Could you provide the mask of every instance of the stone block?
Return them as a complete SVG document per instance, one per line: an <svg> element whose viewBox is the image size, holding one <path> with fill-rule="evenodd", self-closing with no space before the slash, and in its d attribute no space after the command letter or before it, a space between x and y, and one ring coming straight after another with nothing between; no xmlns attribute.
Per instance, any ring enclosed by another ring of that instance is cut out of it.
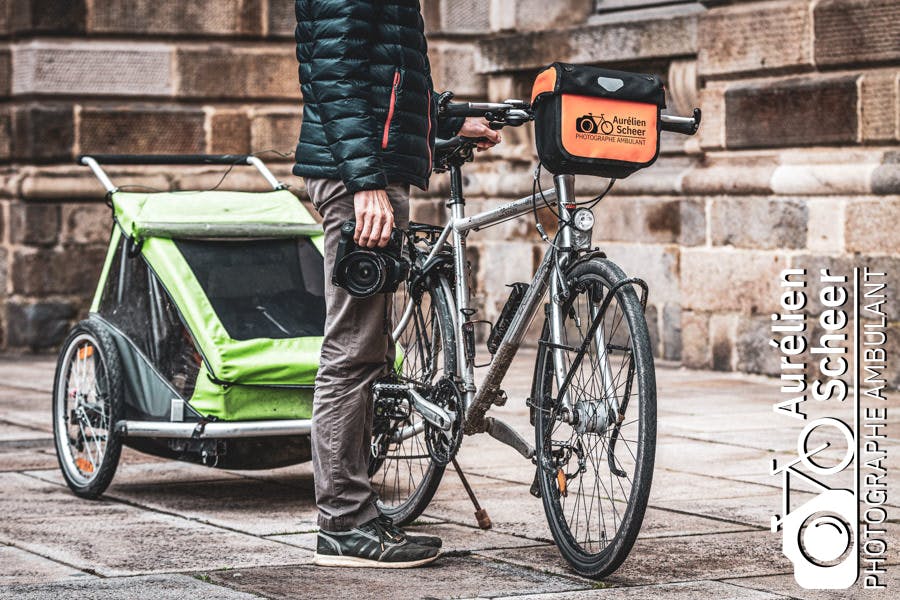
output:
<svg viewBox="0 0 900 600"><path fill-rule="evenodd" d="M253 114L251 124L251 147L254 152L272 149L292 156L298 141L301 122L301 111L297 108L287 108L278 110L262 111ZM266 155L266 160L276 159L274 155ZM280 157L276 160L285 160Z"/></svg>
<svg viewBox="0 0 900 600"><path fill-rule="evenodd" d="M445 33L464 34L484 33L490 30L490 22L491 2L482 0L443 0L439 2L440 30Z"/></svg>
<svg viewBox="0 0 900 600"><path fill-rule="evenodd" d="M709 317L707 313L691 311L681 311L681 337L682 341L681 354L682 363L687 367L694 368L709 368L711 357L709 339Z"/></svg>
<svg viewBox="0 0 900 600"><path fill-rule="evenodd" d="M844 246L844 210L845 200L841 198L812 198L807 203L808 216L807 235L807 246L810 250L819 252L842 253Z"/></svg>
<svg viewBox="0 0 900 600"><path fill-rule="evenodd" d="M900 222L900 198L883 198L876 200L849 200L846 206L846 214L844 234L846 250L852 252L897 255L900 251L900 238L892 224Z"/></svg>
<svg viewBox="0 0 900 600"><path fill-rule="evenodd" d="M11 90L12 68L11 63L11 51L7 48L0 48L0 98L4 97L9 95Z"/></svg>
<svg viewBox="0 0 900 600"><path fill-rule="evenodd" d="M9 227L11 243L38 246L51 246L55 244L58 238L60 227L60 204L51 204L13 203L9 210Z"/></svg>
<svg viewBox="0 0 900 600"><path fill-rule="evenodd" d="M604 250L612 261L619 265L628 276L641 278L646 281L649 287L649 302L654 304L675 303L679 302L681 295L679 283L679 251L677 247L666 245L632 244L611 243L602 245Z"/></svg>
<svg viewBox="0 0 900 600"><path fill-rule="evenodd" d="M779 147L842 143L856 143L858 135L858 77L842 75L735 84L727 89L725 96L726 144L728 148Z"/></svg>
<svg viewBox="0 0 900 600"><path fill-rule="evenodd" d="M62 227L60 235L62 244L102 244L108 242L112 228L111 209L104 203L67 203L61 205L61 221Z"/></svg>
<svg viewBox="0 0 900 600"><path fill-rule="evenodd" d="M603 216L595 223L594 236L596 240L659 243L676 243L681 235L681 213L679 200L648 197L639 197L611 195L603 200L600 210Z"/></svg>
<svg viewBox="0 0 900 600"><path fill-rule="evenodd" d="M895 154L892 162L887 162L877 167L871 174L871 191L875 194L900 194L900 159L900 154ZM0 143L0 149L2 149L2 143Z"/></svg>
<svg viewBox="0 0 900 600"><path fill-rule="evenodd" d="M255 147L251 145L250 124L250 119L244 111L217 110L207 115L207 129L209 137L208 148L209 153L248 153Z"/></svg>
<svg viewBox="0 0 900 600"><path fill-rule="evenodd" d="M787 259L783 253L719 248L682 248L680 256L681 296L683 309L716 312L738 312L754 314L767 314L778 308L778 275L787 265Z"/></svg>
<svg viewBox="0 0 900 600"><path fill-rule="evenodd" d="M853 269L858 267L862 284L862 269L866 268L871 272L887 273L889 287L881 309L892 320L900 313L900 297L891 293L891 275L900 271L900 256L877 256L804 254L792 257L792 268L805 268L807 271L805 291L808 299L808 314L816 319L820 313L821 302L818 297L826 284L820 281L821 269L828 269L829 274L846 276L847 302L843 308L851 314L855 299L853 289ZM871 299L862 298L862 305L868 304ZM862 287L863 295L871 290Z"/></svg>
<svg viewBox="0 0 900 600"><path fill-rule="evenodd" d="M72 106L51 104L32 104L14 108L12 122L12 155L21 160L45 161L71 159L75 137L74 126L74 112Z"/></svg>
<svg viewBox="0 0 900 600"><path fill-rule="evenodd" d="M300 98L296 59L291 48L287 45L282 44L277 46L259 45L252 47L238 47L230 45L216 45L199 48L181 48L176 52L177 86L176 95L191 98L256 99L270 99L279 98L295 100Z"/></svg>
<svg viewBox="0 0 900 600"><path fill-rule="evenodd" d="M263 0L267 3L268 21L268 30L267 32L270 37L281 37L293 39L296 26L295 6L294 2L286 2L282 0ZM433 2L427 2L426 4L433 4Z"/></svg>
<svg viewBox="0 0 900 600"><path fill-rule="evenodd" d="M514 4L515 16L515 28L519 31L545 30L570 27L584 23L593 12L595 7L595 0L557 0L550 2L543 0L515 0Z"/></svg>
<svg viewBox="0 0 900 600"><path fill-rule="evenodd" d="M734 370L736 355L735 343L737 335L738 316L734 314L711 314L709 323L711 362L710 366L713 370L724 371L730 371Z"/></svg>
<svg viewBox="0 0 900 600"><path fill-rule="evenodd" d="M0 160L8 160L12 155L12 120L11 115L8 109L0 108Z"/></svg>
<svg viewBox="0 0 900 600"><path fill-rule="evenodd" d="M52 33L77 34L85 31L86 7L86 0L71 0L61 3L57 0L7 0L0 12L6 12L6 16L0 16L0 33L5 32L22 34L33 33Z"/></svg>
<svg viewBox="0 0 900 600"><path fill-rule="evenodd" d="M699 92L699 102L703 117L702 124L697 134L701 148L710 150L723 148L725 144L725 92L726 88L725 84L707 83Z"/></svg>
<svg viewBox="0 0 900 600"><path fill-rule="evenodd" d="M893 140L897 137L898 117L900 110L900 89L898 89L898 72L893 70L866 72L861 79L860 125L861 141L866 142L880 142Z"/></svg>
<svg viewBox="0 0 900 600"><path fill-rule="evenodd" d="M604 62L631 61L647 59L690 56L697 52L697 39L696 30L698 6L672 7L647 19L611 20L569 28L486 37L478 42L477 69L480 73L506 72L520 70L536 69L555 61L578 63L594 63L601 57ZM544 3L550 9L551 3Z"/></svg>
<svg viewBox="0 0 900 600"><path fill-rule="evenodd" d="M702 200L682 200L679 207L680 225L680 230L678 240L679 244L685 246L692 246L703 245L706 241L706 202Z"/></svg>
<svg viewBox="0 0 900 600"><path fill-rule="evenodd" d="M172 47L165 44L153 43L142 44L92 41L57 42L53 41L35 41L15 47L12 65L12 94L25 96L33 94L52 95L66 95L167 96L172 94Z"/></svg>
<svg viewBox="0 0 900 600"><path fill-rule="evenodd" d="M437 225L445 223L448 217L448 211L444 202L440 201L425 199L414 199L410 205L410 220L414 222L424 223Z"/></svg>
<svg viewBox="0 0 900 600"><path fill-rule="evenodd" d="M262 34L263 20L262 2L258 0L216 0L214 7L208 3L185 2L178 0L94 0L87 29L92 33L125 33L175 35L257 35ZM290 6L294 3L281 2Z"/></svg>
<svg viewBox="0 0 900 600"><path fill-rule="evenodd" d="M744 317L739 319L735 340L736 362L735 366L738 371L776 376L780 373L779 356L777 350L770 345L768 341L772 338L771 329L771 319L765 316L748 318Z"/></svg>
<svg viewBox="0 0 900 600"><path fill-rule="evenodd" d="M104 106L85 106L80 112L80 143L82 152L133 153L201 153L205 151L204 111L198 108L133 106L115 109Z"/></svg>
<svg viewBox="0 0 900 600"><path fill-rule="evenodd" d="M486 82L484 76L479 75L475 72L474 57L474 47L470 44L453 44L442 43L431 45L430 50L431 67L435 90L452 90L459 98L483 99L486 94Z"/></svg>
<svg viewBox="0 0 900 600"><path fill-rule="evenodd" d="M765 249L788 248L801 248L806 245L808 213L805 201L798 199L785 200L772 198L746 197L723 197L714 199L710 206L710 227L711 241L713 245L732 245L736 247Z"/></svg>
<svg viewBox="0 0 900 600"><path fill-rule="evenodd" d="M770 2L755 2L739 3L711 9L701 17L698 27L698 69L701 76L708 77L741 72L808 69L812 68L812 53L811 17L808 0L778 0Z"/></svg>
<svg viewBox="0 0 900 600"><path fill-rule="evenodd" d="M7 347L26 347L34 350L54 348L63 340L70 326L70 320L76 316L76 309L71 303L61 302L44 302L30 303L8 302L6 306L6 320L7 326L6 343Z"/></svg>
<svg viewBox="0 0 900 600"><path fill-rule="evenodd" d="M75 294L87 296L93 292L105 257L106 247L98 245L73 245L60 249L15 249L10 266L11 293L40 296L50 294Z"/></svg>
<svg viewBox="0 0 900 600"><path fill-rule="evenodd" d="M680 306L676 304L666 304L663 308L660 329L662 336L662 357L667 360L679 361L682 357L682 311Z"/></svg>
<svg viewBox="0 0 900 600"><path fill-rule="evenodd" d="M0 247L0 293L6 295L8 291L8 252L6 248Z"/></svg>
<svg viewBox="0 0 900 600"><path fill-rule="evenodd" d="M813 17L815 25L815 61L817 65L856 65L860 63L895 62L900 58L900 5L894 0L824 0L815 4Z"/></svg>

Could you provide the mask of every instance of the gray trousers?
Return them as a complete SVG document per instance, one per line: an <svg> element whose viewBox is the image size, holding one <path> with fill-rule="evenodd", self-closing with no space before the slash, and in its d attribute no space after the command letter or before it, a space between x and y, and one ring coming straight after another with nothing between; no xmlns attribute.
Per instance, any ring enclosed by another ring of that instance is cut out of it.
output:
<svg viewBox="0 0 900 600"><path fill-rule="evenodd" d="M375 380L388 373L395 357L394 344L389 337L392 294L380 294L364 299L355 298L331 283L331 275L342 223L354 216L353 196L339 180L306 179L307 190L314 206L322 217L325 234L325 275L326 319L320 364L315 384L312 432L312 452L316 501L319 510L318 523L321 529L336 531L351 529L377 516L376 499L367 473L371 445L373 410L371 386ZM394 184L388 187L387 192L393 208L396 227L408 227L409 201L409 185Z"/></svg>

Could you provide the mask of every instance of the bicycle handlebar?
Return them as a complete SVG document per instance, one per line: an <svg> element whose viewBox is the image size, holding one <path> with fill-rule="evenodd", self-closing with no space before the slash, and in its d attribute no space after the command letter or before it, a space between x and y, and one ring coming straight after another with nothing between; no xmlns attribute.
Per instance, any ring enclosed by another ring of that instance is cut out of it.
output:
<svg viewBox="0 0 900 600"><path fill-rule="evenodd" d="M702 118L702 114L700 108L694 108L692 117L685 117L670 115L661 115L661 130L671 132L687 135L693 135L698 131Z"/></svg>

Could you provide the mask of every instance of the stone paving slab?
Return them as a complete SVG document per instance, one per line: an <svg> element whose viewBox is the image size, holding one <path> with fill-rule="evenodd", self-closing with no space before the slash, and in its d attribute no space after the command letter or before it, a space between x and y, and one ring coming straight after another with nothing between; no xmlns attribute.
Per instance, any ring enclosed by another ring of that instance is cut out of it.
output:
<svg viewBox="0 0 900 600"><path fill-rule="evenodd" d="M163 486L153 482L122 483L111 486L107 495L114 498L126 500L134 505L181 515L194 520L259 536L308 531L316 528L316 514L312 478L307 479L304 488L295 488L273 483L238 477L225 473L225 479L210 481L185 480L170 482Z"/></svg>
<svg viewBox="0 0 900 600"><path fill-rule="evenodd" d="M0 418L0 448L4 447L5 442L25 440L43 440L52 445L52 436L45 431L37 429L24 427L5 422Z"/></svg>
<svg viewBox="0 0 900 600"><path fill-rule="evenodd" d="M119 600L183 600L187 598L194 600L257 600L258 596L233 590L205 582L191 576L175 574L99 579L88 581L69 581L52 584L32 585L15 585L0 589L0 599L7 600L108 600L112 598Z"/></svg>
<svg viewBox="0 0 900 600"><path fill-rule="evenodd" d="M513 596L509 599L546 600L657 600L662 597L668 600L772 600L786 597L763 591L755 590L720 582L703 581L633 587L624 587L589 590L556 594L543 594L524 596Z"/></svg>
<svg viewBox="0 0 900 600"><path fill-rule="evenodd" d="M39 469L53 469L58 467L55 451L44 449L11 449L0 447L0 472L16 472Z"/></svg>
<svg viewBox="0 0 900 600"><path fill-rule="evenodd" d="M108 500L89 501L76 498L66 488L17 474L0 474L0 514L15 514L17 518L0 520L0 542L14 542L18 547L52 559L106 576L193 570L201 568L227 568L279 564L297 564L309 561L311 553L296 547L206 525L184 518L154 512Z"/></svg>
<svg viewBox="0 0 900 600"><path fill-rule="evenodd" d="M401 600L427 598L448 598L491 597L582 589L591 585L570 577L545 573L534 569L475 556L467 557L442 557L432 564L412 572L404 570L341 569L337 570L311 566L262 568L209 572L210 581L238 590L275 598L301 598L311 600L347 597Z"/></svg>
<svg viewBox="0 0 900 600"><path fill-rule="evenodd" d="M11 546L0 545L0 591L6 585L13 583L44 583L83 577L93 577L83 572L63 564Z"/></svg>
<svg viewBox="0 0 900 600"><path fill-rule="evenodd" d="M0 404L3 408L0 417L5 423L36 429L52 433L52 425L51 408L52 404L50 391L39 390L35 389L11 388L0 385Z"/></svg>
<svg viewBox="0 0 900 600"><path fill-rule="evenodd" d="M900 585L900 575L897 567L887 569L887 575L881 580L887 584L887 592L883 590L866 590L863 586L863 579L858 580L856 585L846 590L809 590L801 588L796 582L793 575L788 573L770 576L728 579L724 582L750 589L770 592L804 600L844 600L851 596L854 600L885 600L889 597L896 597L896 591Z"/></svg>
<svg viewBox="0 0 900 600"><path fill-rule="evenodd" d="M642 585L743 576L774 574L784 572L785 560L781 553L780 539L766 531L714 534L698 536L650 539L639 538L628 558L614 574L605 579L603 583L619 585ZM530 565L557 574L572 573L555 546L540 547L478 552L481 555L522 565Z"/></svg>

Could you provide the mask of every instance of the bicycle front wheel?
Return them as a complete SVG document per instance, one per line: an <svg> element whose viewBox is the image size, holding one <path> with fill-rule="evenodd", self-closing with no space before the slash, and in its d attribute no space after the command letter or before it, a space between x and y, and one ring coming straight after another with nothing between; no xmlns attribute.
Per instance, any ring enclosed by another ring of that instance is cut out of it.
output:
<svg viewBox="0 0 900 600"><path fill-rule="evenodd" d="M562 308L564 322L557 345L551 345L549 321L545 323L536 365L532 396L540 492L551 532L563 557L582 576L601 578L615 571L627 557L640 530L649 495L655 455L656 417L656 394L653 358L643 307L633 284L617 285L626 278L618 267L605 259L595 259L574 265L567 274L571 295Z"/></svg>

